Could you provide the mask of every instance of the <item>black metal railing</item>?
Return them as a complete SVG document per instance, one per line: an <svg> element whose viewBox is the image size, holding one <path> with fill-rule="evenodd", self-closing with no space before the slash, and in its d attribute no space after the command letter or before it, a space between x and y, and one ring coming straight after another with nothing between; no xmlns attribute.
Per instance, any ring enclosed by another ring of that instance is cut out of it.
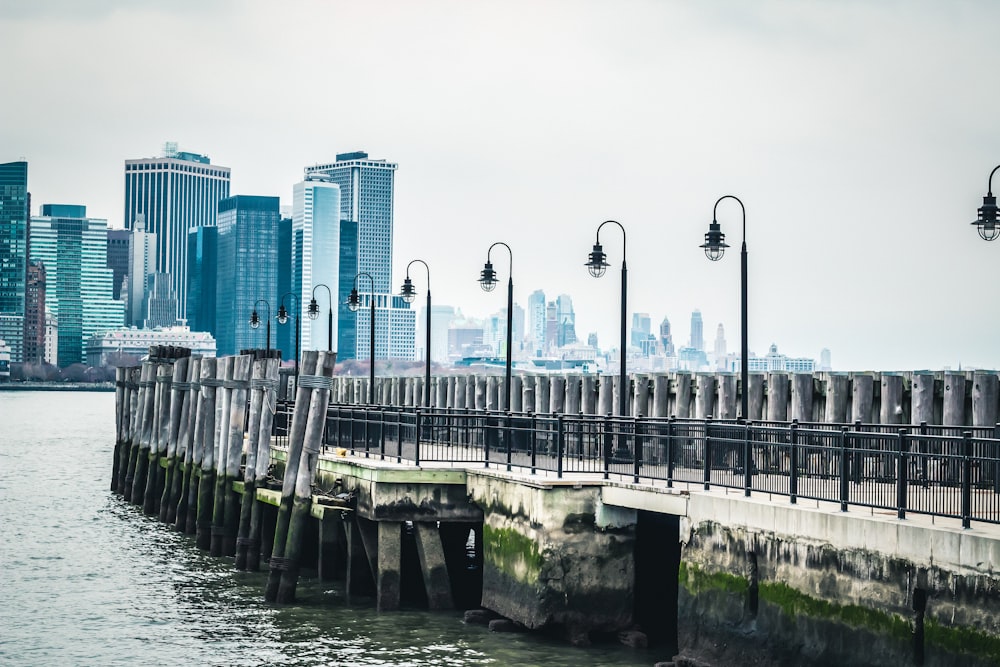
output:
<svg viewBox="0 0 1000 667"><path fill-rule="evenodd" d="M792 504L801 499L839 503L843 512L852 506L893 513L902 519L910 512L958 518L966 528L973 521L1000 523L1000 427L908 426L876 424L826 424L790 422L759 422L556 414L514 413L465 409L437 409L332 405L327 414L325 446L385 460L493 467L545 475L586 474L643 481L737 489L748 495L758 492L787 496ZM286 446L293 404L280 403L274 422L275 445Z"/></svg>

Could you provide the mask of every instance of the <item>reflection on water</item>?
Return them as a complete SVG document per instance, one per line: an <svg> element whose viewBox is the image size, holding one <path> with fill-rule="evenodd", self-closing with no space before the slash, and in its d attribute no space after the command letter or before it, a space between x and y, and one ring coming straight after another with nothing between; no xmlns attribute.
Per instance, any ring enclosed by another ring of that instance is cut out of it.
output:
<svg viewBox="0 0 1000 667"><path fill-rule="evenodd" d="M364 601L346 604L341 584L303 577L298 588L298 604L281 608L263 602L265 574L235 572L232 559L214 559L195 548L193 538L178 533L114 496L109 490L114 434L114 393L0 392L0 561L3 565L0 611L0 665L398 665L402 666L531 665L649 665L665 657L612 645L579 649L536 635L494 634L484 627L462 624L461 613L409 610L380 614Z"/></svg>

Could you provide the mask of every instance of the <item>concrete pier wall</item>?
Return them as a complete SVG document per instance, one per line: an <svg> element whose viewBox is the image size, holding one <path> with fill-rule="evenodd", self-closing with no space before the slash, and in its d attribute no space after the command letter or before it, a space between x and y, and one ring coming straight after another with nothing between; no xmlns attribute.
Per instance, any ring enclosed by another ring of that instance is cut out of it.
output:
<svg viewBox="0 0 1000 667"><path fill-rule="evenodd" d="M992 371L916 371L912 372L782 373L751 374L749 378L749 409L751 421L797 419L806 422L921 424L992 426L1000 422L1000 375ZM736 373L674 373L632 374L627 389L630 415L661 417L729 419L738 416L743 389ZM617 376L572 374L519 374L512 383L512 405L525 411L550 412L557 409L588 414L617 413ZM431 407L500 409L503 402L498 390L504 385L502 376L471 374L448 377L455 382L456 391L431 391ZM407 390L380 392L381 404L412 406L422 405L422 394L410 388L423 382L421 378L385 378L387 387L399 381ZM360 380L342 376L335 379L339 388L332 393L342 403L364 403L368 394L348 388Z"/></svg>

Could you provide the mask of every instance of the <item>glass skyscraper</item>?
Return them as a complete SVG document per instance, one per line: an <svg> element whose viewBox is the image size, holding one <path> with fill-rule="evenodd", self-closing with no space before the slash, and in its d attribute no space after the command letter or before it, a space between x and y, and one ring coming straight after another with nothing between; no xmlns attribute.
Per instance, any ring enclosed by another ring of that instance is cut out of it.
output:
<svg viewBox="0 0 1000 667"><path fill-rule="evenodd" d="M330 177L320 174L312 174L293 186L292 229L296 239L293 262L296 267L297 278L291 289L301 297L300 315L305 313L316 286L325 285L331 290L331 299L336 299L339 292L341 254L340 247L341 189ZM315 289L320 316L313 320L306 318L303 323L301 333L301 350L326 349L329 305L325 288ZM338 340L336 319L333 324L332 340Z"/></svg>
<svg viewBox="0 0 1000 667"><path fill-rule="evenodd" d="M265 347L266 323L254 330L248 324L256 300L266 299L272 307L271 317L275 316L280 297L278 293L279 197L238 195L222 200L218 206L216 305L216 342L219 355L237 354L241 349ZM291 303L285 303L291 315L297 316ZM291 318L286 326L296 326L296 320ZM272 325L272 348L274 345L274 333Z"/></svg>
<svg viewBox="0 0 1000 667"><path fill-rule="evenodd" d="M10 349L11 361L20 363L23 359L24 322L29 242L28 233L29 225L30 198L27 189L28 162L21 161L0 164L0 339L5 340Z"/></svg>
<svg viewBox="0 0 1000 667"><path fill-rule="evenodd" d="M124 302L112 298L113 270L107 267L107 220L87 218L85 206L44 205L41 216L32 219L30 238L31 258L44 264L46 269L45 305L58 321L57 363L61 367L86 362L85 347L87 339L93 334L120 327L124 315Z"/></svg>
<svg viewBox="0 0 1000 667"><path fill-rule="evenodd" d="M187 246L189 229L215 225L219 201L229 197L230 181L230 168L210 164L208 157L192 153L179 152L168 144L165 157L125 160L125 209L124 220L127 229L132 229L138 215L145 215L146 231L156 235L156 263L151 272L170 274L172 287L178 302L178 317L183 318L186 312L187 278Z"/></svg>
<svg viewBox="0 0 1000 667"><path fill-rule="evenodd" d="M188 252L188 291L186 297L186 314L187 324L192 331L209 332L216 337L215 322L217 279L217 227L199 227L189 231Z"/></svg>

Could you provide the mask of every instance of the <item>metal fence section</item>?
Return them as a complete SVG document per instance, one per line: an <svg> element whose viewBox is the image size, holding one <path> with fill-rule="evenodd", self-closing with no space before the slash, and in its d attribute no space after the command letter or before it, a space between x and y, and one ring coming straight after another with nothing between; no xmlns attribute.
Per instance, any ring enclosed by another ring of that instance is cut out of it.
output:
<svg viewBox="0 0 1000 667"><path fill-rule="evenodd" d="M516 413L466 409L434 409L375 406L331 405L327 413L325 448L364 457L401 462L490 467L556 477L585 474L633 481L742 490L747 495L758 492L787 496L792 504L804 499L838 503L843 511L854 505L900 517L913 513L958 518L966 528L974 521L1000 523L1000 427L909 426L876 424L826 424L787 422L758 422L555 414ZM280 402L274 422L274 446L287 447L294 405Z"/></svg>

